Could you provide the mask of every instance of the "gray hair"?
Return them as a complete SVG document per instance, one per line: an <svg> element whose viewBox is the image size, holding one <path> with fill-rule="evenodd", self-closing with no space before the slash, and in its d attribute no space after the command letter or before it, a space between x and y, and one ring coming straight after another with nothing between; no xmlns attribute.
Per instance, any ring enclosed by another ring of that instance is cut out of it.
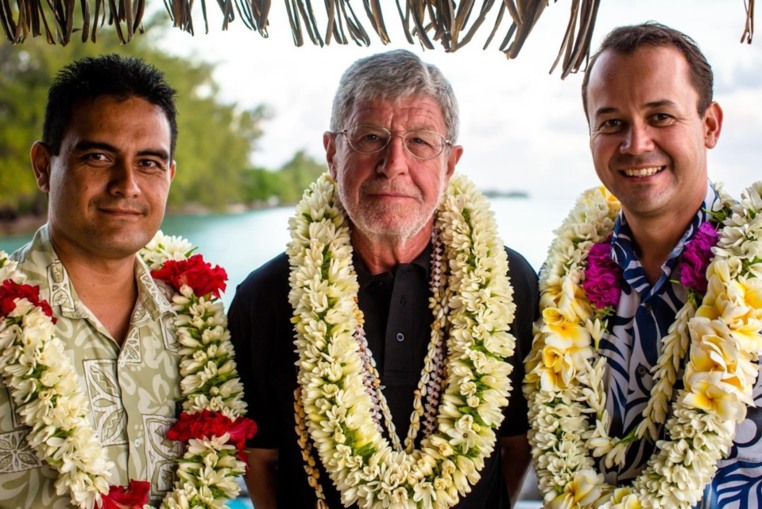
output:
<svg viewBox="0 0 762 509"><path fill-rule="evenodd" d="M342 75L333 103L330 127L332 131L336 132L346 128L345 123L356 104L379 99L393 99L407 97L414 95L428 95L435 99L441 107L446 125L448 138L454 143L457 139L459 128L459 116L458 105L451 85L436 66L424 62L415 54L407 50L393 50L360 59L353 63Z"/></svg>

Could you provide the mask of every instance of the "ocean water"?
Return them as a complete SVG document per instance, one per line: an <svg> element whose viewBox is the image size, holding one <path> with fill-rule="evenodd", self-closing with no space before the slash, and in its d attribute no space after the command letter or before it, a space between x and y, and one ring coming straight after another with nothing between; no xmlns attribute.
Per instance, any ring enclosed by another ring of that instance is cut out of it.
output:
<svg viewBox="0 0 762 509"><path fill-rule="evenodd" d="M290 238L286 227L294 209L289 207L245 212L237 214L185 215L168 216L161 226L165 234L184 236L197 246L206 259L225 268L229 276L228 288L222 300L229 305L237 285L254 269L284 250ZM494 198L491 203L503 242L523 255L535 269L539 270L544 261L555 229L559 226L573 204L573 199L511 198ZM0 237L0 250L11 252L32 238L30 234L10 237ZM246 496L227 504L232 509L252 509L253 505ZM517 509L532 509L540 507L540 503L531 499L523 500L517 504ZM533 493L536 489L532 484L537 482L533 476L529 476L524 490Z"/></svg>
<svg viewBox="0 0 762 509"><path fill-rule="evenodd" d="M183 236L199 247L199 251L210 262L221 265L229 273L228 288L223 298L227 306L232 299L235 288L251 271L284 250L289 240L287 226L293 207L252 211L236 214L186 215L167 216L161 227L165 234ZM491 203L498 224L499 232L505 244L522 254L537 271L546 257L548 247L553 237L552 231L559 226L573 204L573 199L523 198L494 198ZM0 250L11 252L30 240L31 234L11 237L0 237Z"/></svg>

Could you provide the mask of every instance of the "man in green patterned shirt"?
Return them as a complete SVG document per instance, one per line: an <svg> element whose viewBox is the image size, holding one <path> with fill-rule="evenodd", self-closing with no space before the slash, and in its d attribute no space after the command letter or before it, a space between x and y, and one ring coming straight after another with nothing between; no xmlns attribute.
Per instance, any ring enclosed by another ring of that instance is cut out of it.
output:
<svg viewBox="0 0 762 509"><path fill-rule="evenodd" d="M163 218L170 185L175 173L174 152L177 133L174 93L161 72L138 59L110 55L81 60L62 69L49 91L42 138L31 147L31 159L38 187L49 195L49 218L30 243L12 255L28 278L26 283L39 286L41 297L49 301L56 321L55 334L62 341L90 407L90 421L114 468L109 483L125 487L131 479L151 482L150 498L154 503L171 487L174 475L173 460L181 454L181 444L163 438L176 417L176 402L180 397L177 346L171 327L174 311L137 253L156 233ZM72 505L67 489L56 492L57 473L30 447L25 438L28 431L0 380L0 508L64 508Z"/></svg>

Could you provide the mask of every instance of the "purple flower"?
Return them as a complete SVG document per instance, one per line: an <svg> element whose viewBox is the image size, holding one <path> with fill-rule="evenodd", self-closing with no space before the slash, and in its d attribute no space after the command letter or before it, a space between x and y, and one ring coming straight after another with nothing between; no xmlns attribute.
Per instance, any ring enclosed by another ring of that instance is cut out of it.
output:
<svg viewBox="0 0 762 509"><path fill-rule="evenodd" d="M702 224L694 236L685 246L678 266L680 283L686 288L695 290L702 293L706 292L707 286L706 271L712 257L712 248L717 242L719 235L714 224L708 221Z"/></svg>
<svg viewBox="0 0 762 509"><path fill-rule="evenodd" d="M620 268L610 257L611 244L610 239L605 242L593 245L589 253L585 273L585 279L581 284L590 302L596 309L601 310L608 308L616 309L619 301L622 277Z"/></svg>

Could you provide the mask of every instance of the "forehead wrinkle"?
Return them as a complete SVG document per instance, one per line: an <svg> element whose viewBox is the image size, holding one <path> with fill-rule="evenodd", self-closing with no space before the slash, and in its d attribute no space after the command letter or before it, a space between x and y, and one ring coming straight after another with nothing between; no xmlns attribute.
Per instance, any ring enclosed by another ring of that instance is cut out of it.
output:
<svg viewBox="0 0 762 509"><path fill-rule="evenodd" d="M447 129L446 120L440 106L433 97L426 95L412 95L403 97L389 98L379 98L358 102L347 117L348 124L345 128L360 125L371 125L384 128L392 132L411 130L426 130L439 132L439 128ZM379 118L382 118L385 124L391 120L392 123L400 123L404 120L404 129L394 130L391 125L384 125L380 123ZM368 119L373 117L373 121Z"/></svg>

